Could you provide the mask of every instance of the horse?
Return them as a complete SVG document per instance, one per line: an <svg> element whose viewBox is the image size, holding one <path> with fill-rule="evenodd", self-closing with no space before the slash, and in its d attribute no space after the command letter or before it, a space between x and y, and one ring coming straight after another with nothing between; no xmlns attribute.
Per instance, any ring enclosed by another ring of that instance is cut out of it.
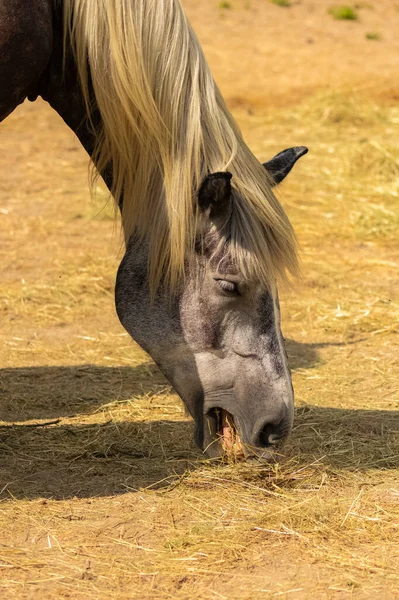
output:
<svg viewBox="0 0 399 600"><path fill-rule="evenodd" d="M273 460L292 429L294 399L291 377L281 331L277 285L298 272L297 246L293 227L273 191L308 148L300 146L284 150L263 165L248 148L214 81L200 45L178 0L0 0L0 121L7 117L21 102L42 96L73 130L91 158L95 176L102 176L120 212L126 251L117 273L115 292L117 315L127 331L151 356L182 399L194 422L194 440L207 457L219 459L234 452L249 460Z"/></svg>

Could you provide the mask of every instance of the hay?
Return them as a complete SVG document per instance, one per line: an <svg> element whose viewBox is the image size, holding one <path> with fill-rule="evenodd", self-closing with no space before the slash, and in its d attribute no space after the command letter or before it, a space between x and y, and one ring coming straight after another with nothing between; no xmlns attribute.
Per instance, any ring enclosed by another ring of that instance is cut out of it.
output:
<svg viewBox="0 0 399 600"><path fill-rule="evenodd" d="M348 89L343 88L337 91L322 92L315 95L308 102L304 103L302 109L296 113L298 116L302 116L308 120L313 119L315 123L321 123L326 125L352 127L368 127L378 125L382 125L388 122L387 113L385 109L374 102L365 101L360 92L353 93Z"/></svg>
<svg viewBox="0 0 399 600"><path fill-rule="evenodd" d="M364 139L359 141L352 156L348 156L348 177L362 177L371 179L375 182L386 181L390 181L399 182L399 150L397 146L386 147L373 140Z"/></svg>

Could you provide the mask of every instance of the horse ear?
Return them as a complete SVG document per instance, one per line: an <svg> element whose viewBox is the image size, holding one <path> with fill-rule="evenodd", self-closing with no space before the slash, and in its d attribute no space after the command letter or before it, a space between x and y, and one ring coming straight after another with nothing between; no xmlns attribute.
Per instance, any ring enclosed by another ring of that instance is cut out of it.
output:
<svg viewBox="0 0 399 600"><path fill-rule="evenodd" d="M200 209L203 213L206 213L212 219L222 216L227 210L230 204L232 188L231 187L231 182L232 174L228 172L218 172L209 175L206 177L201 186L198 193L198 201Z"/></svg>
<svg viewBox="0 0 399 600"><path fill-rule="evenodd" d="M302 146L286 149L279 153L269 161L263 164L264 166L269 173L273 181L273 185L279 184L291 170L299 158L308 152L308 148Z"/></svg>

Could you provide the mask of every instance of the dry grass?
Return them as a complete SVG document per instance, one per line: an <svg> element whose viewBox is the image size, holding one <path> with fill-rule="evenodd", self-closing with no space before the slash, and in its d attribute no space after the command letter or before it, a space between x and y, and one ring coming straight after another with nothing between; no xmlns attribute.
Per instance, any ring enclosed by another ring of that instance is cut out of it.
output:
<svg viewBox="0 0 399 600"><path fill-rule="evenodd" d="M304 280L282 296L283 323L293 374L297 405L294 433L280 465L256 468L240 464L220 466L203 461L192 443L192 426L175 394L148 358L120 328L113 309L113 284L119 249L109 217L96 217L106 198L100 196L93 206L88 203L86 158L52 114L42 105L25 106L2 127L1 170L11 175L1 182L2 274L0 292L2 314L0 464L0 591L6 600L42 598L130 599L135 598L245 599L272 598L399 598L399 405L397 375L399 350L398 255L398 109L344 89L340 92L316 94L295 108L277 108L266 115L235 109L249 143L264 160L288 145L304 143L311 149L281 189L281 196L297 231L302 250Z"/></svg>
<svg viewBox="0 0 399 600"><path fill-rule="evenodd" d="M294 113L297 118L304 118L308 121L313 120L315 124L331 125L332 127L340 126L348 128L359 127L368 127L381 126L390 121L392 112L394 118L399 116L399 113L392 108L390 110L375 103L365 100L358 92L354 92L349 89L344 88L337 91L333 91L323 92L316 94L300 107L300 109L296 108Z"/></svg>

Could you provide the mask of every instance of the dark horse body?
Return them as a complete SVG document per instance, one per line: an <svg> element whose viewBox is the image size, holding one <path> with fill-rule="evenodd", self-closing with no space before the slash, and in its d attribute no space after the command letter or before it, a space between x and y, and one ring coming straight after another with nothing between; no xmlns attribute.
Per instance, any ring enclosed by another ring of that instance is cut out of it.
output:
<svg viewBox="0 0 399 600"><path fill-rule="evenodd" d="M88 123L85 104L79 87L77 70L71 53L67 53L64 60L63 40L62 0L0 0L0 121L4 120L16 107L27 99L34 101L39 95L52 106L75 133L88 153L92 154L95 140L93 130ZM110 180L106 183L110 186Z"/></svg>
<svg viewBox="0 0 399 600"><path fill-rule="evenodd" d="M149 352L182 397L195 422L195 436L198 445L211 456L219 456L223 449L217 438L230 426L226 415L233 417L247 455L255 452L258 456L268 458L271 450L290 433L293 417L293 393L280 327L277 295L256 282L249 282L228 262L223 271L204 252L197 255L196 268L189 270L184 284L173 296L160 292L152 300L147 281L147 258L145 249L139 250L128 243L126 253L119 270L116 288L117 311L123 325L139 344ZM99 111L94 108L89 122L72 50L67 45L64 57L62 0L0 0L0 122L27 98L34 101L39 95L52 106L76 134L90 156L95 146L95 123L102 123ZM217 237L217 224L231 200L230 174L216 172L205 181L198 195L201 210L213 221L208 234ZM307 149L301 147L285 151L264 165L278 184ZM103 175L108 187L112 189L112 165ZM198 286L198 269L205 274Z"/></svg>

